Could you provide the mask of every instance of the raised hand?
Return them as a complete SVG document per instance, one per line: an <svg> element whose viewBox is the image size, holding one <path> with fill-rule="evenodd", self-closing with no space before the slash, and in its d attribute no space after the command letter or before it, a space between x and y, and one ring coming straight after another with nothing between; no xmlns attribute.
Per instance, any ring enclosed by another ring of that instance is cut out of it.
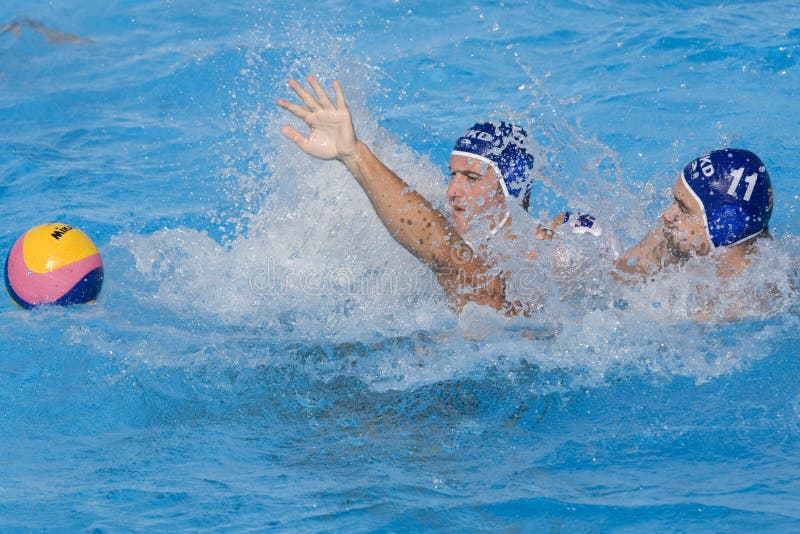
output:
<svg viewBox="0 0 800 534"><path fill-rule="evenodd" d="M277 99L277 104L305 122L311 130L307 137L294 128L286 125L281 128L282 134L292 141L302 150L310 155L324 160L337 159L343 161L354 154L358 143L350 114L339 81L333 81L336 103L332 102L316 78L308 75L307 82L313 91L313 95L294 80L289 81L290 86L304 105L294 103L281 99Z"/></svg>

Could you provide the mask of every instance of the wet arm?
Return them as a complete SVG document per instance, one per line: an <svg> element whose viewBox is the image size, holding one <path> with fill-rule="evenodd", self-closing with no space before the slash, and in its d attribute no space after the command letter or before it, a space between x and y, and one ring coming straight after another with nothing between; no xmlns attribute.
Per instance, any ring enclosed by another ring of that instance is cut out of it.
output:
<svg viewBox="0 0 800 534"><path fill-rule="evenodd" d="M668 257L666 240L660 227L656 227L647 234L644 239L621 255L614 263L617 275L632 275L638 277L645 277L658 271L664 266L664 259Z"/></svg>
<svg viewBox="0 0 800 534"><path fill-rule="evenodd" d="M440 212L431 206L428 201L383 164L370 150L366 145L359 141L356 151L353 155L342 160L361 186L379 217L394 239L413 254L433 268L447 264L451 255L451 247L460 239Z"/></svg>
<svg viewBox="0 0 800 534"><path fill-rule="evenodd" d="M364 190L376 213L394 239L432 269L452 300L460 307L470 301L500 309L505 305L502 280L498 276L490 274L488 266L476 256L455 231L445 217L422 196L382 163L369 149L366 145L359 141L353 155L341 159Z"/></svg>
<svg viewBox="0 0 800 534"><path fill-rule="evenodd" d="M431 268L448 295L458 309L470 301L500 309L509 307L504 298L504 283L500 276L489 272L489 266L471 251L440 212L381 162L356 136L347 104L339 82L334 80L335 105L314 76L306 78L312 91L308 91L295 81L290 79L289 85L300 100L300 104L278 98L277 104L305 122L311 131L306 136L291 126L284 126L281 131L302 150L311 156L326 160L337 159L345 164L367 195L377 214L394 239Z"/></svg>

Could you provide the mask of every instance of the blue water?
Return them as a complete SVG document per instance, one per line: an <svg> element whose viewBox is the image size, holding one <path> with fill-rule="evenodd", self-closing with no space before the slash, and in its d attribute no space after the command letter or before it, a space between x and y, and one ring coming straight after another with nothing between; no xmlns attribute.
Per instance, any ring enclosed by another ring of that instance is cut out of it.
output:
<svg viewBox="0 0 800 534"><path fill-rule="evenodd" d="M623 296L629 307L597 304L620 296L605 285L598 298L553 299L548 313L521 326L473 308L455 317L428 272L391 240L344 168L300 155L277 131L290 119L273 102L291 96L285 80L311 73L344 85L359 134L397 172L440 205L451 141L477 119L509 117L524 123L542 147L540 209L551 213L567 204L602 213L622 245L634 243L666 204L680 164L718 146L740 146L758 152L770 170L776 197L771 242L751 276L755 284L785 272L797 252L800 5L791 1L711 2L608 1L465 3L323 1L307 6L289 2L91 1L28 1L0 6L0 26L16 19L20 30L0 34L0 185L3 255L25 229L46 222L68 222L93 236L105 260L106 281L95 306L25 311L0 301L0 530L445 531L800 531L800 403L797 302L783 294L771 312L736 323L697 323L688 319L685 289L700 276L690 271ZM29 19L59 33L43 35Z"/></svg>

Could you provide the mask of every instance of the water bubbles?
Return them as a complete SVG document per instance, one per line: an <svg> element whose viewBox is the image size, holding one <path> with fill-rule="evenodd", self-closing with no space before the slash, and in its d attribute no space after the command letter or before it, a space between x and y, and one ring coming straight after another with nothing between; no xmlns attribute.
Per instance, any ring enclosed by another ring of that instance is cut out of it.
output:
<svg viewBox="0 0 800 534"><path fill-rule="evenodd" d="M510 380L519 380L525 365L537 368L536 373L558 375L558 380L524 385L535 393L599 385L622 376L686 376L702 381L747 364L756 354L757 336L746 336L724 325L708 329L692 320L707 299L719 297L719 293L702 287L712 271L711 263L676 271L637 287L620 287L607 278L611 263L587 240L541 246L542 270L517 269L516 288L520 293L542 293L543 312L510 319L489 309L469 305L459 317L449 309L434 275L396 244L376 218L358 185L340 164L311 160L283 139L272 135L284 118L246 97L263 93L258 86L259 73L271 66L255 57L239 73L245 80L230 92L237 97L237 127L247 130L246 141L225 160L229 181L238 183L227 191L244 211L228 241L221 245L204 234L177 227L147 236L123 236L115 242L134 256L137 273L153 291L140 295L177 315L210 322L234 345L252 337L270 357L304 362L307 370L324 379L352 375L376 391L403 390L465 377L479 377L493 370ZM551 95L544 83L552 73L536 73L520 65L527 77L516 88L530 97L528 109L519 111L541 143L541 186L609 217L626 216L611 231L631 233L630 211L640 205L659 204L661 188L644 179L641 188L620 186L618 155L592 135L586 135L572 118L574 100ZM322 72L332 64L349 78L347 94L359 134L396 171L429 199L443 198L442 170L383 129L367 104L382 74L368 65L358 65L332 51L313 65ZM724 356L708 357L723 336L731 336L742 348L713 352ZM735 288L764 287L767 273L759 271ZM410 84L395 89L396 102L421 94ZM308 69L309 60L288 53L285 60L297 70ZM445 68L446 62L430 60L420 67L426 72ZM340 420L340 427L356 426L356 421ZM501 31L496 23L488 31Z"/></svg>

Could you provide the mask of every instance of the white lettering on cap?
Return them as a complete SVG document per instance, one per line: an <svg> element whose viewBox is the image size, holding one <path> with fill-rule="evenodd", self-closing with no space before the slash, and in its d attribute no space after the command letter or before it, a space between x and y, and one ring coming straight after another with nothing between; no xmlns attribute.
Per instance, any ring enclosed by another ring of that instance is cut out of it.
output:
<svg viewBox="0 0 800 534"><path fill-rule="evenodd" d="M465 132L464 137L469 138L476 138L482 141L493 141L494 137L490 134L482 131L469 129Z"/></svg>
<svg viewBox="0 0 800 534"><path fill-rule="evenodd" d="M715 171L713 165L711 161L710 155L707 155L700 158L700 165L704 176L708 178L714 175Z"/></svg>

